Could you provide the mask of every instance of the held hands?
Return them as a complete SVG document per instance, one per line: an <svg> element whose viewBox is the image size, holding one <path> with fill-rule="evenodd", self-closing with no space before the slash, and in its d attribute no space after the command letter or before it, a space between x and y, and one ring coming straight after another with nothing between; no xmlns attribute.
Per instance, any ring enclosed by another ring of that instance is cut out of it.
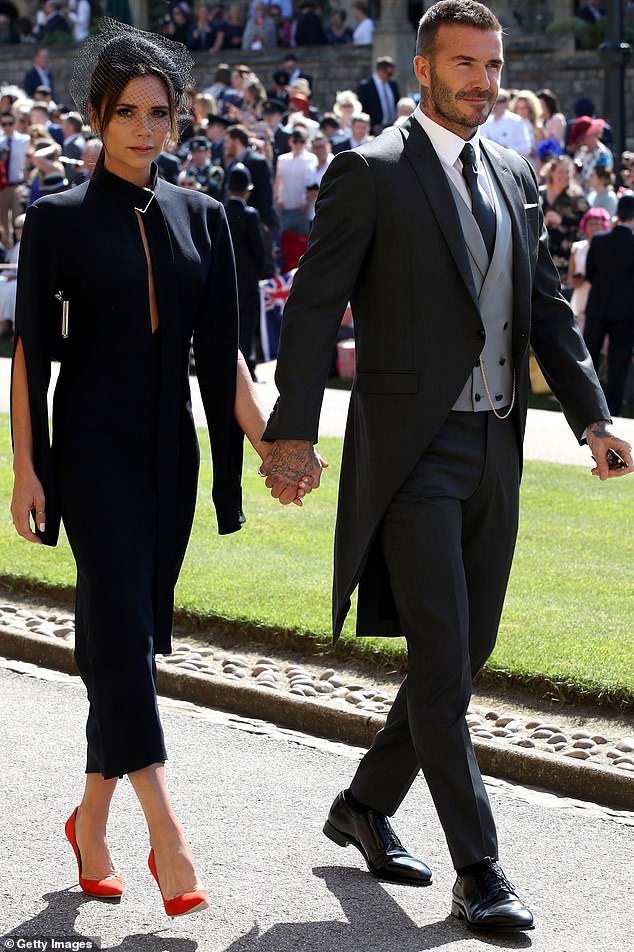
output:
<svg viewBox="0 0 634 952"><path fill-rule="evenodd" d="M34 524L43 532L45 528L45 499L42 485L34 473L31 472L25 475L20 475L16 473L11 504L10 508L15 529L20 536L35 544L42 544L41 539L32 531L30 519L33 518Z"/></svg>
<svg viewBox="0 0 634 952"><path fill-rule="evenodd" d="M634 472L634 462L632 456L632 448L629 443L613 434L610 425L607 421L599 421L591 424L587 429L586 438L594 459L597 465L590 472L602 480L613 477L626 475ZM620 464L620 459L625 465Z"/></svg>
<svg viewBox="0 0 634 952"><path fill-rule="evenodd" d="M329 465L315 450L311 441L289 440L278 440L272 444L259 469L260 475L266 477L266 485L271 491L271 495L283 505L293 504L303 506L303 497L320 486L321 470Z"/></svg>

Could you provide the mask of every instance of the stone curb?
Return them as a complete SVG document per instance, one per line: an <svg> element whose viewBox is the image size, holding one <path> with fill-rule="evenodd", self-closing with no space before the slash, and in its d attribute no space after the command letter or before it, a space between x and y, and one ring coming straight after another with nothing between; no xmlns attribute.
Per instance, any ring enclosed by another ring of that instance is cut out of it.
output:
<svg viewBox="0 0 634 952"><path fill-rule="evenodd" d="M355 711L346 711L321 705L316 700L279 694L254 684L230 681L211 675L158 666L157 687L159 694L209 707L218 708L245 717L261 718L303 732L322 736L359 746L369 746L376 732L384 726L384 718ZM634 810L634 777L593 764L571 760L567 762L534 750L499 746L492 742L474 737L473 742L480 768L484 774L524 784L539 786L569 797L591 801L616 809ZM8 626L0 630L0 654L9 657L77 675L72 647L65 642Z"/></svg>

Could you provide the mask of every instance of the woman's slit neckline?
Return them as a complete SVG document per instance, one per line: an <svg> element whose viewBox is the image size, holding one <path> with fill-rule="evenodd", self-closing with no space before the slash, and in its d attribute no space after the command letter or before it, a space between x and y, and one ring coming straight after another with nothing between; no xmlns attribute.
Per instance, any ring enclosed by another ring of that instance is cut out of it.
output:
<svg viewBox="0 0 634 952"><path fill-rule="evenodd" d="M135 208L135 214L137 218L146 259L148 276L148 291L151 333L155 334L159 326L159 316L152 262L144 224L140 211Z"/></svg>

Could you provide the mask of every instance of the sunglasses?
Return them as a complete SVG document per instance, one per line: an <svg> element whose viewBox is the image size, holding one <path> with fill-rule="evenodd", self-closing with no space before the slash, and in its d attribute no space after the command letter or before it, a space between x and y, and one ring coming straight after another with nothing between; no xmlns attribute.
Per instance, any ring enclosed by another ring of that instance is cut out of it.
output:
<svg viewBox="0 0 634 952"><path fill-rule="evenodd" d="M1 124L2 127L11 127L15 124L14 121L2 121Z"/></svg>

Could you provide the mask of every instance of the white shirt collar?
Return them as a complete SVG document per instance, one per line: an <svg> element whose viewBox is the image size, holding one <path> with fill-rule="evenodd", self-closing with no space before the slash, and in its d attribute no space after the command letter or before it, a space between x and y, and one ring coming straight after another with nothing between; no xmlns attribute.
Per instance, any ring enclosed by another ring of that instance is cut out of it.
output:
<svg viewBox="0 0 634 952"><path fill-rule="evenodd" d="M437 123L425 114L419 104L413 114L429 137L436 152L443 163L454 167L466 143L464 139ZM480 165L480 131L478 127L469 142L474 149L477 165Z"/></svg>

